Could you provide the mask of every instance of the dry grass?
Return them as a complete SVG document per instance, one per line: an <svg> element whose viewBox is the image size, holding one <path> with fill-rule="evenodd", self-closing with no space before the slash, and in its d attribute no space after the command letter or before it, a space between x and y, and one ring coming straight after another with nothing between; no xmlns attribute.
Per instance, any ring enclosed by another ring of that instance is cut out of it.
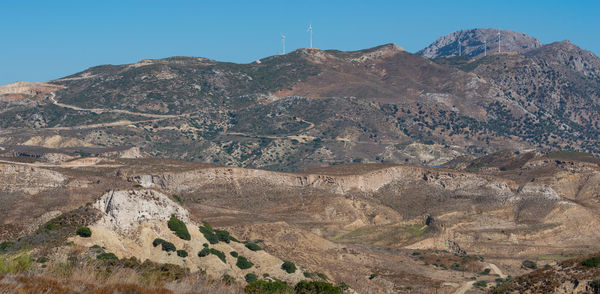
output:
<svg viewBox="0 0 600 294"><path fill-rule="evenodd" d="M17 293L30 293L34 294L51 293L65 294L69 293L118 294L157 293L243 293L240 285L228 285L221 281L211 279L202 273L186 274L182 279L166 281L159 276L138 271L129 268L117 267L104 268L92 263L83 265L73 265L67 262L50 265L47 270L42 272L32 271L19 274L0 275L0 294Z"/></svg>

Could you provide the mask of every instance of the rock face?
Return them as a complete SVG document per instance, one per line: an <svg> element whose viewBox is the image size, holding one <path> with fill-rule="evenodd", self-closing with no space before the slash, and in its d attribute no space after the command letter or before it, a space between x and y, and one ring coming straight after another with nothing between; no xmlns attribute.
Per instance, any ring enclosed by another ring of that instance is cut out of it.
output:
<svg viewBox="0 0 600 294"><path fill-rule="evenodd" d="M484 41L487 41L487 55L498 52L499 43L498 42L498 33L500 33L500 46L501 52L512 52L523 53L542 46L541 42L537 39L523 33L515 32L510 30L486 29L479 28L475 29L457 31L439 38L427 47L417 52L418 55L429 58L435 58L457 56L479 57L485 55L485 45Z"/></svg>
<svg viewBox="0 0 600 294"><path fill-rule="evenodd" d="M0 193L19 193L36 194L42 191L59 187L65 183L67 179L63 174L54 171L22 165L0 164Z"/></svg>
<svg viewBox="0 0 600 294"><path fill-rule="evenodd" d="M172 200L167 196L159 192L151 190L132 190L130 191L110 191L103 195L93 206L95 208L103 212L104 216L101 221L104 225L113 226L115 230L122 232L128 232L134 227L145 221L158 220L168 220L171 215L175 215L185 222L189 222L188 212L183 208Z"/></svg>

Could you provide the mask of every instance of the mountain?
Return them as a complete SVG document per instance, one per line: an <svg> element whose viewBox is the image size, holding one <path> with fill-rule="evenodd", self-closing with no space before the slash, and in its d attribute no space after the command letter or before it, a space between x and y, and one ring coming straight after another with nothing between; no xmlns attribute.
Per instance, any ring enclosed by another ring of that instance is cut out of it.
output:
<svg viewBox="0 0 600 294"><path fill-rule="evenodd" d="M43 84L22 84L3 87L0 91L2 138L0 142L5 154L24 154L42 156L46 153L91 154L112 154L136 147L138 155L169 158L272 170L293 171L338 164L383 162L440 165L462 155L479 156L509 148L515 151L531 149L554 150L568 149L598 154L600 104L599 57L568 42L559 42L518 53L491 54L480 58L454 57L429 59L406 51L392 43L350 53L334 50L299 49L288 54L272 56L247 64L236 64L193 57L177 57L141 61L135 64L98 66L70 76ZM517 45L531 39L512 32ZM491 34L490 30L476 29L472 34Z"/></svg>
<svg viewBox="0 0 600 294"><path fill-rule="evenodd" d="M435 58L457 56L467 56L473 58L484 56L487 47L487 54L492 54L498 51L499 44L498 33L500 33L500 52L509 52L524 53L530 50L542 47L541 42L537 39L522 33L506 30L476 28L478 29L461 30L441 37L425 48L416 53L427 58Z"/></svg>

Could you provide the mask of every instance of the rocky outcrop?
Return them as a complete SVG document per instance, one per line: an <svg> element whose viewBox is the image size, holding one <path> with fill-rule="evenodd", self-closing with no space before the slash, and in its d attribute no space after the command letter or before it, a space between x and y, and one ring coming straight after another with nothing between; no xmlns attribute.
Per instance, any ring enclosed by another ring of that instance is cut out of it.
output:
<svg viewBox="0 0 600 294"><path fill-rule="evenodd" d="M463 56L476 57L483 56L485 52L485 40L487 43L487 54L492 54L498 51L499 44L497 34L500 33L500 46L501 52L512 52L523 53L542 46L541 42L537 39L522 33L515 32L510 30L488 29L479 28L475 29L457 31L439 38L427 47L417 52L417 54L428 58L435 58L455 56Z"/></svg>
<svg viewBox="0 0 600 294"><path fill-rule="evenodd" d="M67 177L59 172L25 165L11 164L0 164L0 192L5 193L19 193L36 194L42 191L60 187L67 181Z"/></svg>

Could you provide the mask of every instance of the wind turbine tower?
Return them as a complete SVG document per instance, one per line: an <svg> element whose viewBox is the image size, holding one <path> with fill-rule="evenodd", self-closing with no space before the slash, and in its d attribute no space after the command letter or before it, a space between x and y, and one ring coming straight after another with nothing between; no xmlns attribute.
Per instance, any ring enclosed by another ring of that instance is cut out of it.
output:
<svg viewBox="0 0 600 294"><path fill-rule="evenodd" d="M282 44L282 55L285 55L286 50L285 49L285 41L286 37L283 33L281 36Z"/></svg>
<svg viewBox="0 0 600 294"><path fill-rule="evenodd" d="M313 48L312 41L312 30L313 32L312 23L310 26L309 24L308 31L310 35L310 46L311 50Z"/></svg>
<svg viewBox="0 0 600 294"><path fill-rule="evenodd" d="M498 53L501 53L501 33L499 32L497 33L498 37Z"/></svg>
<svg viewBox="0 0 600 294"><path fill-rule="evenodd" d="M484 39L483 41L484 43L484 56L487 56L487 40Z"/></svg>

